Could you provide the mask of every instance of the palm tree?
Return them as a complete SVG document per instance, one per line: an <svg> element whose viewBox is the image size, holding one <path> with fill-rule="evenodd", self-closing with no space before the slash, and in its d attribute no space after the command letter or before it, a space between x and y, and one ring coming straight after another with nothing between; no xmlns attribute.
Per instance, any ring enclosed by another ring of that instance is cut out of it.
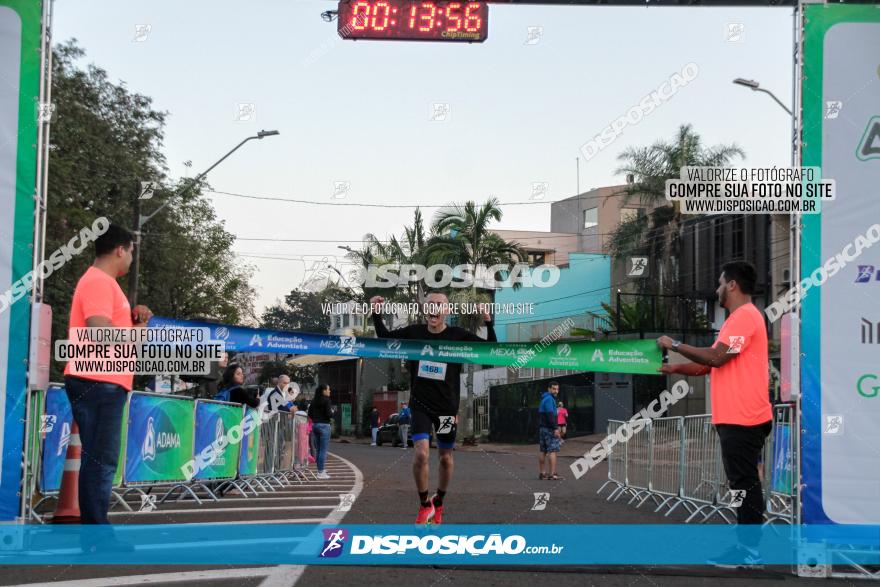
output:
<svg viewBox="0 0 880 587"><path fill-rule="evenodd" d="M453 303L479 304L493 301L493 292L477 287L477 266L505 265L509 269L515 263L524 259L526 255L518 243L507 241L490 231L491 222L500 221L502 214L497 198L491 198L479 207L473 200L462 204L454 204L438 211L435 216L432 229L434 236L430 239L426 251L429 264L440 263L457 266L466 265L474 279L469 288L454 288L448 299ZM465 365L467 380L467 443L474 439L473 388L473 365ZM478 314L464 314L458 317L458 325L474 332L482 323Z"/></svg>
<svg viewBox="0 0 880 587"><path fill-rule="evenodd" d="M471 276L477 277L478 266L506 265L508 271L512 265L526 258L526 254L517 242L509 242L489 230L490 224L501 219L502 213L497 198L491 198L479 207L473 200L463 204L453 204L436 212L433 224L434 237L429 240L426 250L427 264L442 263L455 266L463 265L468 266ZM470 288L457 288L449 296L451 302L472 304L491 302L492 296L487 289L479 288L475 278ZM460 317L458 324L470 330L475 330L480 326L479 315L467 314Z"/></svg>
<svg viewBox="0 0 880 587"><path fill-rule="evenodd" d="M624 205L637 198L647 208L654 208L650 214L621 223L610 237L608 245L609 252L617 259L638 253L647 254L654 261L655 279L643 280L642 287L649 288L656 286L656 293L678 293L678 277L677 273L682 222L682 216L678 205L660 205L666 202L665 191L666 179L679 179L681 166L729 166L736 157L745 157L744 151L734 144L704 147L700 136L689 123L680 126L672 141L661 140L648 147L631 147L623 151L618 158L622 163L615 173L626 175L631 181L628 186L612 196L621 197Z"/></svg>
<svg viewBox="0 0 880 587"><path fill-rule="evenodd" d="M350 251L347 256L367 270L372 266L391 265L397 266L410 265L425 265L427 260L426 248L430 235L426 235L423 218L421 210L417 208L414 213L413 224L404 228L404 233L401 239L391 235L386 243L370 232L364 236L361 249ZM425 286L424 280L410 282L405 288L387 288L371 287L365 284L363 288L363 297L365 301L376 295L382 295L388 302L419 303L424 299Z"/></svg>

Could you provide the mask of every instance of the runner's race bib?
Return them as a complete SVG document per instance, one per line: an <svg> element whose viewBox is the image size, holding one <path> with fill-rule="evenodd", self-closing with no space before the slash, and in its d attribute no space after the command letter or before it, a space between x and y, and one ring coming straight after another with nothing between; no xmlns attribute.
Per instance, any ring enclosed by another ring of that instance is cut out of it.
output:
<svg viewBox="0 0 880 587"><path fill-rule="evenodd" d="M419 361L418 370L418 376L420 377L437 380L445 380L447 365L448 364L428 361Z"/></svg>

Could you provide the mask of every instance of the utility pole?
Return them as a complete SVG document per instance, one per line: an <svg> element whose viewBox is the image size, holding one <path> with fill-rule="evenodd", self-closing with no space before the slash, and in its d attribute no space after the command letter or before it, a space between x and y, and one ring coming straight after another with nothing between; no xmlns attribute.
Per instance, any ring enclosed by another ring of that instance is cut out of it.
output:
<svg viewBox="0 0 880 587"><path fill-rule="evenodd" d="M133 309L137 304L139 281L140 255L139 251L141 244L141 227L140 223L141 205L141 192L139 183L132 205L133 214L132 227L134 227L134 256L131 268L129 272L129 299L130 305Z"/></svg>

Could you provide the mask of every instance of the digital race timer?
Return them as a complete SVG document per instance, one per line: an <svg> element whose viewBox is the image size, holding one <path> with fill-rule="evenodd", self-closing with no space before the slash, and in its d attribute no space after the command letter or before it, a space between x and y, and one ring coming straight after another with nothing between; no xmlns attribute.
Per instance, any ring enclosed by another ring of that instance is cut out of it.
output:
<svg viewBox="0 0 880 587"><path fill-rule="evenodd" d="M427 41L484 42L488 32L488 5L484 2L396 0L342 0L338 8L338 34L345 39L420 40Z"/></svg>

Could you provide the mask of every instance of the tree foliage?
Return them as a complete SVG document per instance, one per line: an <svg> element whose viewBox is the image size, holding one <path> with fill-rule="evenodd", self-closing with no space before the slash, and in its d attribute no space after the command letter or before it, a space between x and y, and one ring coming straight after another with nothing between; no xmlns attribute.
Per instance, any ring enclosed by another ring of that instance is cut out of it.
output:
<svg viewBox="0 0 880 587"><path fill-rule="evenodd" d="M345 301L345 291L333 285L331 285L321 291L314 292L295 289L285 296L285 301L269 306L263 313L260 321L263 328L278 330L327 334L329 325L329 316L324 313L321 304Z"/></svg>
<svg viewBox="0 0 880 587"><path fill-rule="evenodd" d="M144 213L156 209L182 187L167 176L166 162L161 150L167 113L154 109L151 98L128 90L124 82L113 83L104 70L92 64L80 66L85 54L74 40L54 47L52 97L56 107L50 133L46 256L100 216L132 229L133 199L139 192L141 181L156 181L159 187L153 199L143 201ZM254 292L249 283L251 269L237 261L231 249L234 239L219 220L197 185L177 197L145 226L141 254L139 302L148 305L155 314L183 318L205 318L233 324L252 320ZM65 338L72 294L78 280L94 258L89 249L57 271L45 282L44 301L53 307L53 337ZM127 291L127 279L119 283Z"/></svg>
<svg viewBox="0 0 880 587"><path fill-rule="evenodd" d="M616 259L635 254L647 254L651 262L652 279L640 281L642 292L678 294L678 272L682 219L678 205L666 205L665 190L666 179L679 179L681 166L728 166L737 158L745 157L743 150L734 144L705 147L700 136L689 123L680 126L672 140L660 140L647 147L629 147L618 156L621 165L615 172L632 177L633 181L625 188L612 196L621 197L624 205L636 199L651 211L649 215L621 223L609 239L609 251Z"/></svg>

